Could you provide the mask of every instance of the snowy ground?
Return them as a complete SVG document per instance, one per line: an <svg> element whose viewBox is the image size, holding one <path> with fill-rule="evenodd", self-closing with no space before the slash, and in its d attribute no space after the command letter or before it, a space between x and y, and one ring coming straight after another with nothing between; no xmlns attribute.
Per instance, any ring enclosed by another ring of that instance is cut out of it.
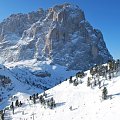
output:
<svg viewBox="0 0 120 120"><path fill-rule="evenodd" d="M69 84L69 80L66 81L49 90L46 91L47 95L48 99L49 98L53 97L55 99L57 107L53 109L52 110L48 108L45 109L39 102L35 104L33 104L29 99L29 94L21 92L16 92L15 96L24 103L22 107L16 108L15 109L15 114L13 115L11 110L6 111L5 118L5 120L114 120L120 120L119 114L120 106L120 76L118 76L114 78L110 81L111 80L106 80L105 83L104 83L108 90L108 95L112 95L112 99L108 98L108 99L103 101L101 98L103 88L99 89L98 86L94 87L95 88L87 87L87 78L89 75L89 71L87 71L87 76L82 79L83 83L78 85L79 86L73 86L73 84ZM17 100L15 99L11 100L11 99L8 100L11 101L9 102ZM70 106L72 106L72 110L69 110Z"/></svg>

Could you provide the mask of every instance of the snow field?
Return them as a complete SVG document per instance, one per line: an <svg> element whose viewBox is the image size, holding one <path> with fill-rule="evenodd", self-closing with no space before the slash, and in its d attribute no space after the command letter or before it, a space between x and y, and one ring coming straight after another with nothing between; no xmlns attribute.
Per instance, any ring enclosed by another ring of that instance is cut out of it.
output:
<svg viewBox="0 0 120 120"><path fill-rule="evenodd" d="M62 83L58 85L53 88L46 91L48 97L47 98L47 99L53 97L55 100L56 104L56 108L52 109L52 110L48 108L44 108L39 102L35 104L31 103L33 102L31 101L28 102L29 96L28 94L20 93L19 93L14 96L18 96L23 102L24 100L24 104L22 107L18 108L15 109L15 113L13 116L12 111L7 111L5 118L5 120L10 120L10 118L13 120L34 120L32 119L39 120L111 120L116 119L114 120L119 120L119 115L120 103L119 105L120 99L120 76L113 78L111 81L107 80L106 79L105 84L108 90L108 95L112 95L112 99L108 98L107 100L103 100L101 99L102 93L102 88L100 89L99 90L98 86L91 88L92 87L87 87L87 78L89 75L89 71L87 71L87 76L82 79L83 83L78 85L79 86L73 86L73 84L69 84L69 80L65 81ZM68 109L72 106L72 110ZM75 79L75 77L72 78ZM24 110L24 115L23 113ZM34 113L34 117L33 115Z"/></svg>

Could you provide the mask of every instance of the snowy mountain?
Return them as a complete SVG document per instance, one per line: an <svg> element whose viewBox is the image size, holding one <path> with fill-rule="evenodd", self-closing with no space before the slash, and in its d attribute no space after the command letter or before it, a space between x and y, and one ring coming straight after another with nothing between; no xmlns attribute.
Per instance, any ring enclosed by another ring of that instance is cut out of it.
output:
<svg viewBox="0 0 120 120"><path fill-rule="evenodd" d="M30 95L32 94L26 94L24 90L24 92L17 92L12 99L9 99L9 102L15 102L17 99L23 103L22 106L14 108L14 115L12 109L10 110L6 110L5 113L5 120L11 120L9 119L16 120L66 120L107 120L111 120L116 119L114 120L119 120L119 115L120 103L119 105L120 97L120 67L113 72L107 72L106 76L100 73L101 69L104 71L105 69L104 69L106 65L102 65L102 68L100 65L99 68L95 67L94 68L85 72L82 78L77 78L76 76L72 77L72 83L70 83L70 79L68 79L55 87L49 90L45 91L46 92L38 95L39 97L44 94L44 98L46 102L50 101L53 96L53 101L55 100L56 107L52 108L52 109L48 107L48 104L41 104L38 98L36 96L36 101L34 105L33 100L30 100ZM102 99L102 91L104 87L106 87L108 92L107 97L106 101ZM100 71L96 73L92 74L92 70L94 71L95 69L99 69ZM88 84L88 77L91 78L91 84L89 87ZM75 86L74 82L76 78L78 80L78 84L76 85ZM100 87L98 82L97 81L101 81ZM111 66L109 64L109 68L105 68L109 70ZM95 83L96 80L96 84Z"/></svg>
<svg viewBox="0 0 120 120"><path fill-rule="evenodd" d="M72 71L74 70L68 71L67 72L67 68L59 65L50 65L51 62L49 61L44 62L39 62L35 60L27 60L25 61L9 63L6 64L6 67L2 65L0 65L0 102L0 109L3 109L6 105L6 103L10 96L11 96L17 92L21 92L21 91L26 93L33 94L33 93L38 91L39 93L46 90L51 88L62 82L71 75L73 75L78 71Z"/></svg>
<svg viewBox="0 0 120 120"><path fill-rule="evenodd" d="M69 69L86 70L88 69L95 64L99 64L107 62L109 59L113 59L106 47L103 37L102 33L98 30L93 28L90 24L85 18L84 12L77 6L69 4L65 3L67 4L57 5L55 6L46 10L40 9L36 12L32 12L27 14L14 14L9 17L3 21L0 25L0 55L1 53L0 60L2 62L9 62L25 60L29 60L36 59L39 61L45 61L49 59L51 60L51 64L56 64L60 65L65 66Z"/></svg>
<svg viewBox="0 0 120 120"><path fill-rule="evenodd" d="M111 81L108 79L104 80L106 76L100 77L101 84L107 86L108 92L108 96L113 99L108 99L104 101L101 98L103 86L99 89L98 85L91 88L87 87L88 77L90 76L92 84L97 77L93 79L91 77L91 70L88 69L97 64L101 66L102 63L107 63L112 57L109 52L104 41L103 36L100 30L93 28L90 24L85 18L84 12L77 6L72 5L65 3L67 4L57 5L46 10L41 9L41 7L38 11L25 14L20 13L12 15L3 21L0 25L0 63L5 64L0 66L0 110L5 109L5 120L24 120L29 120L33 119L38 120L42 119L45 120L67 119L72 120L95 120L93 119L102 120L107 120L108 116L112 119L115 115L117 120L118 114L114 112L120 108L115 106L118 104L119 96L119 87L118 87L120 83L119 78L119 73L115 71L116 73L114 77L112 77ZM51 100L55 103L56 107L52 109L49 107L41 105L38 99L36 100L36 104L33 104L34 100L30 100L30 96L39 98L44 90L48 96L44 97L45 101L47 101L48 105L51 104ZM23 103L21 107L15 107L13 112L13 110L8 108L10 108L12 101L15 105L16 99ZM84 73L85 76L81 79L75 76L76 73L80 73L79 76L83 75L82 71L89 70ZM70 76L74 76L72 78L75 83L69 83ZM104 66L99 69L104 71ZM91 111L93 105L95 110ZM39 93L39 96L35 96L36 93ZM109 112L105 107L109 108L110 106ZM106 77L110 76L108 73ZM78 81L74 80L78 78ZM113 112L116 114L111 114ZM14 112L14 115L11 113ZM0 115L1 117L1 110Z"/></svg>

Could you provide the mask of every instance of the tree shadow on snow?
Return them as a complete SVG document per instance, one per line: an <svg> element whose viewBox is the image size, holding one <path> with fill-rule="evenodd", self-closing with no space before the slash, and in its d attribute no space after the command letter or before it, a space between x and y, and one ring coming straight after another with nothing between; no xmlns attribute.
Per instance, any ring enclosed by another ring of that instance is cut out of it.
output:
<svg viewBox="0 0 120 120"><path fill-rule="evenodd" d="M108 83L103 83L103 86L102 84L101 88L104 87L108 86Z"/></svg>
<svg viewBox="0 0 120 120"><path fill-rule="evenodd" d="M47 98L53 97L54 96L48 93L47 96Z"/></svg>
<svg viewBox="0 0 120 120"><path fill-rule="evenodd" d="M120 96L120 92L118 93L109 95L107 96L111 99L115 97L116 96Z"/></svg>
<svg viewBox="0 0 120 120"><path fill-rule="evenodd" d="M60 107L64 105L65 105L66 102L61 102L63 103L56 103L56 107Z"/></svg>

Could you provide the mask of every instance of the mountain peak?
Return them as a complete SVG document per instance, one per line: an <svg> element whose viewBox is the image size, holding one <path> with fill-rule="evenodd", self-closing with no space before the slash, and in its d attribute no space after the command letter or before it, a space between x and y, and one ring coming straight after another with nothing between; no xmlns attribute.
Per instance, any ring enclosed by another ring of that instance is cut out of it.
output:
<svg viewBox="0 0 120 120"><path fill-rule="evenodd" d="M1 46L0 53L2 54L1 58L5 59L6 62L25 60L36 59L42 61L46 60L47 59L51 59L53 63L53 64L57 64L62 65L68 67L68 69L80 69L84 70L87 69L95 64L99 64L107 62L109 59L113 59L106 47L103 37L102 33L98 30L94 29L86 19L84 13L78 6L67 3L66 3L59 5L55 5L54 7L50 8L46 11L41 8L36 12L32 12L27 14L19 14L13 15L0 24L0 36Z"/></svg>
<svg viewBox="0 0 120 120"><path fill-rule="evenodd" d="M68 3L64 3L62 4L56 5L52 8L55 9L59 9L72 8L79 8L79 6Z"/></svg>

